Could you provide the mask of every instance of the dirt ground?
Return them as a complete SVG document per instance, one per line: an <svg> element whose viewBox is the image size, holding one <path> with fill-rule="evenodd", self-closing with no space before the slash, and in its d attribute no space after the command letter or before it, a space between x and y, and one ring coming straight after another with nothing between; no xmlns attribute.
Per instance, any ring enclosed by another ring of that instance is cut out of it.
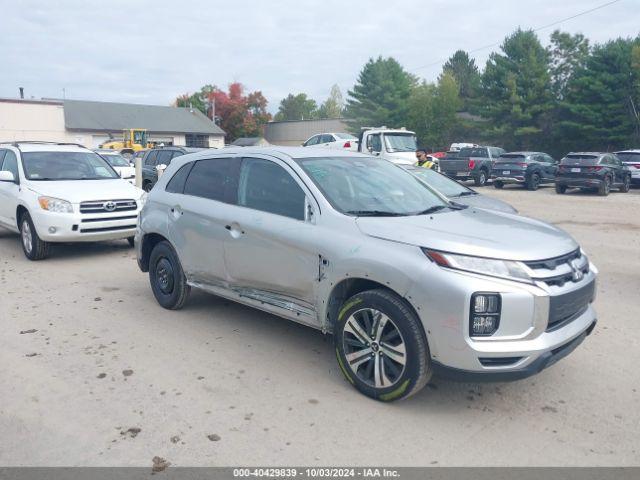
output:
<svg viewBox="0 0 640 480"><path fill-rule="evenodd" d="M337 370L330 339L309 328L202 293L194 294L184 311L165 311L155 303L146 276L137 269L133 251L123 242L55 247L49 260L33 263L24 258L17 235L0 232L0 466L152 466L152 458L158 456L177 466L252 465L498 465L640 465L640 201L640 188L627 194L613 193L606 198L583 194L557 195L548 187L532 193L513 186L501 191L486 186L481 192L509 201L523 214L549 221L569 231L582 245L600 270L597 301L598 328L576 351L551 368L530 379L508 384L462 384L436 379L419 394L403 402L384 404L370 400L354 391Z"/></svg>

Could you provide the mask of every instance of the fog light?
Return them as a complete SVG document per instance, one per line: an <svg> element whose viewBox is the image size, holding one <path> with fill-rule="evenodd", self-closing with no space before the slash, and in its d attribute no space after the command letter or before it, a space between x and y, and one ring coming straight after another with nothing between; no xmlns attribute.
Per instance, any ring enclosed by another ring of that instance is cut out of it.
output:
<svg viewBox="0 0 640 480"><path fill-rule="evenodd" d="M49 229L48 230L50 234L55 234L57 230L57 228L55 227L49 227Z"/></svg>
<svg viewBox="0 0 640 480"><path fill-rule="evenodd" d="M470 336L489 336L496 332L500 323L501 301L501 296L497 293L490 293L478 292L473 294L471 298L470 319Z"/></svg>

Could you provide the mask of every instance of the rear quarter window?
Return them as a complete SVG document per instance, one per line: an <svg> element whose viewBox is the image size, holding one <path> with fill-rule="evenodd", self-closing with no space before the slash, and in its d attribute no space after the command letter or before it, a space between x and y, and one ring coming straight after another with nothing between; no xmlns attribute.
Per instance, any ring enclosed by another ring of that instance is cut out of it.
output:
<svg viewBox="0 0 640 480"><path fill-rule="evenodd" d="M171 193L183 193L185 185L186 180L193 165L193 163L187 163L181 167L173 176L168 183L165 190Z"/></svg>

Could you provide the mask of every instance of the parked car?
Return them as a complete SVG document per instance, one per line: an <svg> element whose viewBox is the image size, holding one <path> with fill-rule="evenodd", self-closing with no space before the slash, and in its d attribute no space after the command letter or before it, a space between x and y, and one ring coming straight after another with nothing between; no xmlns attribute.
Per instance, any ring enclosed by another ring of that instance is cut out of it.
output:
<svg viewBox="0 0 640 480"><path fill-rule="evenodd" d="M557 163L550 155L542 152L513 152L502 154L495 162L491 173L491 177L494 187L499 189L503 188L505 184L520 184L524 186L529 190L537 190L541 184L550 183L554 183L556 174L558 168Z"/></svg>
<svg viewBox="0 0 640 480"><path fill-rule="evenodd" d="M384 401L400 399L421 390L434 372L467 380L503 380L523 378L535 374L570 353L595 328L596 316L592 306L597 271L573 238L560 229L537 220L454 204L407 171L379 158L356 153L304 148L250 148L201 152L176 159L159 180L142 211L136 236L137 260L142 271L149 272L150 287L161 307L179 310L186 302L191 288L197 288L333 334L338 365L348 382L366 395Z"/></svg>
<svg viewBox="0 0 640 480"><path fill-rule="evenodd" d="M130 160L131 166L135 167L135 162L138 158L142 159L148 150L146 149L142 150L140 150L134 153Z"/></svg>
<svg viewBox="0 0 640 480"><path fill-rule="evenodd" d="M609 153L587 152L568 153L561 161L555 182L556 193L564 194L568 188L579 188L585 190L596 189L599 195L605 196L610 193L611 188L617 188L622 192L629 192L631 180L631 172L615 154Z"/></svg>
<svg viewBox="0 0 640 480"><path fill-rule="evenodd" d="M631 174L631 182L635 185L640 184L640 149L633 150L628 150L616 152L616 155L629 170Z"/></svg>
<svg viewBox="0 0 640 480"><path fill-rule="evenodd" d="M405 168L425 183L452 201L464 205L510 213L517 214L517 210L509 204L501 200L480 194L474 190L432 169L415 166L407 166Z"/></svg>
<svg viewBox="0 0 640 480"><path fill-rule="evenodd" d="M146 194L120 177L110 164L95 152L78 145L41 142L18 142L10 144L0 144L0 226L20 234L24 253L29 260L42 260L49 254L51 244L59 242L82 242L125 239L132 245L139 211L144 203Z"/></svg>
<svg viewBox="0 0 640 480"><path fill-rule="evenodd" d="M506 152L500 147L482 146L478 147L467 147L463 148L457 153L456 157L451 157L447 156L440 160L440 171L445 174L453 178L464 180L468 180L473 179L476 186L484 186L490 177L490 173L497 158Z"/></svg>
<svg viewBox="0 0 640 480"><path fill-rule="evenodd" d="M358 151L358 138L348 133L323 133L312 136L303 143L302 146L307 147L320 147L338 149L345 149L353 151Z"/></svg>
<svg viewBox="0 0 640 480"><path fill-rule="evenodd" d="M148 193L158 180L158 171L156 167L161 166L168 167L171 163L172 159L186 154L201 151L207 149L201 148L174 146L160 147L152 149L146 151L142 161L142 189Z"/></svg>
<svg viewBox="0 0 640 480"><path fill-rule="evenodd" d="M94 151L97 153L109 163L120 176L122 178L135 185L136 176L135 175L135 167L130 164L128 160L123 157L118 151L99 149Z"/></svg>

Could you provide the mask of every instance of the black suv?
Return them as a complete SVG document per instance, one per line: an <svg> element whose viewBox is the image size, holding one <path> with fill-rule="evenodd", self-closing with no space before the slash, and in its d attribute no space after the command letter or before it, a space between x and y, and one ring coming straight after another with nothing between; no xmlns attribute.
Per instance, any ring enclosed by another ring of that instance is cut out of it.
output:
<svg viewBox="0 0 640 480"><path fill-rule="evenodd" d="M512 152L501 155L494 164L491 176L495 188L502 188L507 183L516 183L524 185L528 190L537 190L541 183L553 183L555 179L557 168L557 162L548 154L541 152Z"/></svg>
<svg viewBox="0 0 640 480"><path fill-rule="evenodd" d="M198 148L174 146L168 147L159 147L146 151L142 160L142 189L149 192L158 180L158 176L156 166L163 165L169 166L172 159L183 155L204 150L203 148Z"/></svg>
<svg viewBox="0 0 640 480"><path fill-rule="evenodd" d="M587 152L568 153L561 161L555 183L556 192L562 194L566 192L567 188L579 188L583 190L597 189L598 193L603 196L608 195L612 187L617 188L622 192L629 192L631 180L631 172L615 154L609 153Z"/></svg>
<svg viewBox="0 0 640 480"><path fill-rule="evenodd" d="M439 161L439 165L440 171L450 177L461 180L473 179L476 186L484 186L489 178L494 163L497 158L506 151L500 147L480 146L476 147L462 148L455 157L448 155Z"/></svg>

